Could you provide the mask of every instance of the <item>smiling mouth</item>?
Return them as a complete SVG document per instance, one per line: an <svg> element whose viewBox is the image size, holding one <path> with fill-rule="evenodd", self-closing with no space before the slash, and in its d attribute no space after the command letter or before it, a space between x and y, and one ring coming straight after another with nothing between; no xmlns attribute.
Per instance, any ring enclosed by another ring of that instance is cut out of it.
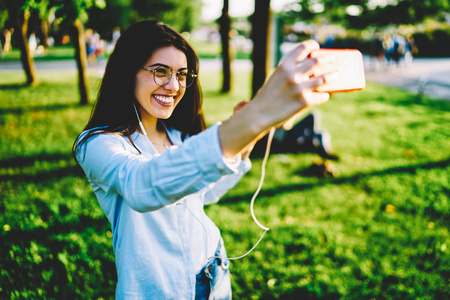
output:
<svg viewBox="0 0 450 300"><path fill-rule="evenodd" d="M159 103L165 106L172 105L174 101L174 97L171 97L159 95L153 95L153 96L157 101Z"/></svg>

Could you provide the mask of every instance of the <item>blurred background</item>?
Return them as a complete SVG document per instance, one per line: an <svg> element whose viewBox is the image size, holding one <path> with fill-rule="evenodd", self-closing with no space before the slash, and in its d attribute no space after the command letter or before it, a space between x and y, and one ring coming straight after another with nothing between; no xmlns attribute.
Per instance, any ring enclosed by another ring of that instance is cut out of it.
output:
<svg viewBox="0 0 450 300"><path fill-rule="evenodd" d="M109 1L99 0L72 1L58 0L0 0L0 20L1 36L0 59L6 61L21 59L27 84L32 84L38 80L34 61L43 57L76 58L80 74L81 90L86 83L84 76L85 68L106 60L122 30L136 21L151 18L159 19L183 33L196 48L201 58L215 58L223 61L223 93L231 89L230 65L233 59L250 59L255 70L252 81L252 95L259 88L269 72L279 61L282 55L294 44L310 38L316 39L325 48L355 48L366 54L367 70L377 70L387 67L410 66L414 58L450 57L450 17L448 0L421 1L405 0L359 0L354 1L324 0L305 0L301 1L287 0L240 1L236 0L195 0L187 2L180 0L113 0ZM87 103L89 99L86 91L80 90L81 103Z"/></svg>

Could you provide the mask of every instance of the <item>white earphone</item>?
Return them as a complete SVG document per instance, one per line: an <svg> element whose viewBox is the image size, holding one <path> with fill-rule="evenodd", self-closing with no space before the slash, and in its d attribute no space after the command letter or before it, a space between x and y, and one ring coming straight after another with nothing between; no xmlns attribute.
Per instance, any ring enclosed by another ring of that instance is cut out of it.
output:
<svg viewBox="0 0 450 300"><path fill-rule="evenodd" d="M139 121L139 125L142 132L146 137L147 135L147 134L140 118L135 105L133 101L133 105L138 121Z"/></svg>

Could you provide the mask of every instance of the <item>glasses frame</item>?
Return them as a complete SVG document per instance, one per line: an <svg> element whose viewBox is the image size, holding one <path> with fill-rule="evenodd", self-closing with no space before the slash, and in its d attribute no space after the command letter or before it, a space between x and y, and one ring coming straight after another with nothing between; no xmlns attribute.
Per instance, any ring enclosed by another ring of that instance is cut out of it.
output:
<svg viewBox="0 0 450 300"><path fill-rule="evenodd" d="M193 79L191 83L191 84L184 86L181 83L179 78L179 74L183 73L183 71L173 71L171 67L163 66L158 66L164 68L165 68L170 70L170 77L166 83L162 85L157 82L156 79L156 75L157 69L150 69L143 67L139 67L142 69L153 73L153 76L155 84L162 87L166 85L171 81L173 73L174 74L175 72L177 80L180 86L186 88L191 87L194 82L198 75L198 74L189 74L186 76L191 76Z"/></svg>

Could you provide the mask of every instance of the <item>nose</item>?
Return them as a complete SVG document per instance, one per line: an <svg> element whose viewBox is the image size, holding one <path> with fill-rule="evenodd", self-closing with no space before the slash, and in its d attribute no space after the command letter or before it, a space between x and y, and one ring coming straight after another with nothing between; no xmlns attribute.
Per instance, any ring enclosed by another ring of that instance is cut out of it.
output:
<svg viewBox="0 0 450 300"><path fill-rule="evenodd" d="M171 75L171 79L170 80L164 87L166 89L172 91L178 91L180 87L178 80L177 75L174 71Z"/></svg>

